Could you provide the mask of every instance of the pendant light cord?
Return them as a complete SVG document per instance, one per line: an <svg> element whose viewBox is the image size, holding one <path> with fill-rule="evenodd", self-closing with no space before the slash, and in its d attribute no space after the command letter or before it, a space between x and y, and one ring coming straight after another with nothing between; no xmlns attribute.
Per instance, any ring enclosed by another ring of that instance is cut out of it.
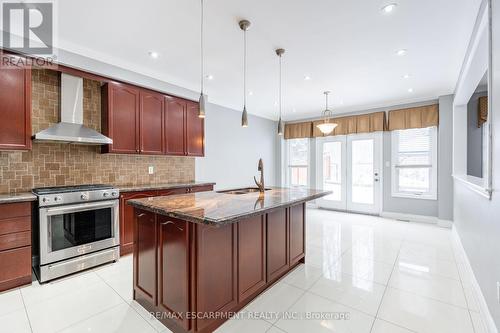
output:
<svg viewBox="0 0 500 333"><path fill-rule="evenodd" d="M203 35L204 29L204 5L203 0L201 0L201 34L200 32L201 38L201 94L203 94L204 88L204 37L204 33Z"/></svg>
<svg viewBox="0 0 500 333"><path fill-rule="evenodd" d="M247 45L246 34L247 32L245 28L244 33L244 83L243 87L244 93L244 106L246 109L246 74L247 58L246 60L247 54Z"/></svg>
<svg viewBox="0 0 500 333"><path fill-rule="evenodd" d="M279 55L279 116L281 120L282 112L282 57L283 56Z"/></svg>

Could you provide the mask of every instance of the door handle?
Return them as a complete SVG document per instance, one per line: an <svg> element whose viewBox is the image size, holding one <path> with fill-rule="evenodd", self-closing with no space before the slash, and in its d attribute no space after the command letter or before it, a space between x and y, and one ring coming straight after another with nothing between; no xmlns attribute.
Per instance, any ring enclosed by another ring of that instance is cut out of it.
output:
<svg viewBox="0 0 500 333"><path fill-rule="evenodd" d="M167 226L165 225L173 224L178 230L183 231L184 229L179 227L174 224L174 222L170 221L165 221L167 222L162 222L161 225Z"/></svg>

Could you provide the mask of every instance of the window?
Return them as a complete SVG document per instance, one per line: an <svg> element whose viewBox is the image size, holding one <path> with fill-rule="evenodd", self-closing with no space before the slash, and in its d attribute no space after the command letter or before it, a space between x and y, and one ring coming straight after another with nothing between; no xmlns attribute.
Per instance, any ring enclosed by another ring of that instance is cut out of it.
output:
<svg viewBox="0 0 500 333"><path fill-rule="evenodd" d="M308 137L303 139L295 139L287 140L287 154L288 158L287 179L287 184L292 187L297 186L308 186L308 176L309 154L309 141Z"/></svg>
<svg viewBox="0 0 500 333"><path fill-rule="evenodd" d="M436 200L437 196L437 127L422 128L392 131L392 196L427 199L431 199Z"/></svg>

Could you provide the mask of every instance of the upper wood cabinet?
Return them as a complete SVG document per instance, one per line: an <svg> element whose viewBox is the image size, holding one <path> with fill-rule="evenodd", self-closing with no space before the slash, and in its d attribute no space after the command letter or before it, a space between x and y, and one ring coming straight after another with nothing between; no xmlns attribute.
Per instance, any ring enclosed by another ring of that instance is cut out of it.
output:
<svg viewBox="0 0 500 333"><path fill-rule="evenodd" d="M19 150L27 150L31 149L31 70L22 68L16 69L10 67L0 67L0 112L3 116L0 125L0 149Z"/></svg>
<svg viewBox="0 0 500 333"><path fill-rule="evenodd" d="M165 121L165 152L169 155L185 155L186 148L185 141L185 123L186 101L181 99L167 96L166 98Z"/></svg>
<svg viewBox="0 0 500 333"><path fill-rule="evenodd" d="M193 102L125 84L111 82L104 85L102 89L102 123L103 133L113 139L113 144L103 147L103 152L114 153L123 153L156 155L161 154L181 156L204 156L204 120L198 117L198 103Z"/></svg>
<svg viewBox="0 0 500 333"><path fill-rule="evenodd" d="M164 150L163 130L164 130L163 122L164 112L164 100L163 95L154 92L146 91L140 91L140 131L139 129L140 136L140 152L146 154L163 154Z"/></svg>
<svg viewBox="0 0 500 333"><path fill-rule="evenodd" d="M125 84L115 83L108 83L102 87L102 128L104 135L113 139L113 144L103 147L105 152L116 153L140 153L139 139L140 103L139 89Z"/></svg>
<svg viewBox="0 0 500 333"><path fill-rule="evenodd" d="M199 107L198 103L191 102L187 102L186 115L186 155L191 156L204 156L204 119L198 117Z"/></svg>

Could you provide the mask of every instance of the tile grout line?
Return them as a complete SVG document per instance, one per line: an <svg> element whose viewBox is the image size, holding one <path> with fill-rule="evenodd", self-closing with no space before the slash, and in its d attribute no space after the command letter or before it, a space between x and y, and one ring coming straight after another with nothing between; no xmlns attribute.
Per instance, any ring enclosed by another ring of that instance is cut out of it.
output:
<svg viewBox="0 0 500 333"><path fill-rule="evenodd" d="M31 322L26 305L23 294L22 293L20 288L18 289L23 303L25 313L30 327L31 332L33 333L33 328Z"/></svg>

